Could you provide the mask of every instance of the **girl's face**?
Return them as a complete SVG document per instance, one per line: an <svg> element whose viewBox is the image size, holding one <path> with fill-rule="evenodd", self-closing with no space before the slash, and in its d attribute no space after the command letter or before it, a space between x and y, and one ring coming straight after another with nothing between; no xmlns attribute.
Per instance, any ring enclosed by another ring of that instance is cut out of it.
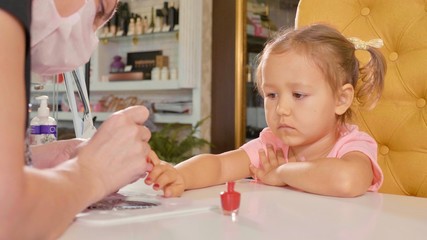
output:
<svg viewBox="0 0 427 240"><path fill-rule="evenodd" d="M323 74L318 67L304 56L293 51L291 51L281 54L270 54L263 65L262 74L263 81L261 87L264 97L264 103L266 119L268 125L275 135L281 139L285 144L291 147L301 147L310 146L315 143L324 143L328 145L336 140L336 126L337 122L335 109L337 100Z"/></svg>

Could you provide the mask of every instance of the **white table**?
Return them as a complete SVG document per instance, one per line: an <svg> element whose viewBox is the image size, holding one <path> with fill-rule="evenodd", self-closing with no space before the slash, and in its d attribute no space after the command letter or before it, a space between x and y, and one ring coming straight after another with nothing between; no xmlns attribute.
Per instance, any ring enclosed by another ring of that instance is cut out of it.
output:
<svg viewBox="0 0 427 240"><path fill-rule="evenodd" d="M76 220L60 239L154 239L158 240L167 239L228 239L232 240L245 239L330 239L401 239L406 240L427 239L427 199L386 194L368 193L358 198L340 198L315 195L286 188L271 187L247 180L243 180L236 183L236 190L241 193L241 205L238 216L234 218L221 214L219 192L226 190L224 185L189 191L185 192L181 198L161 198L160 192L156 192L145 186L141 181L129 186L119 191L131 199L159 203L159 206L146 209L107 211L91 211L79 215Z"/></svg>

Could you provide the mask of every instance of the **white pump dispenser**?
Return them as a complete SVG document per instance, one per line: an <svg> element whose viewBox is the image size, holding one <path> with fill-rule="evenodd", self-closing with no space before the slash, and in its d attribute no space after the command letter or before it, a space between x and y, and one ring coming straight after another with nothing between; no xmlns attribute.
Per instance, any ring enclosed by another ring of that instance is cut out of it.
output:
<svg viewBox="0 0 427 240"><path fill-rule="evenodd" d="M50 111L47 105L48 96L44 95L35 98L40 101L40 106L38 110L37 116L32 119L30 123L31 127L31 132L30 143L33 145L38 145L43 144L57 140L57 124L54 118L50 117Z"/></svg>

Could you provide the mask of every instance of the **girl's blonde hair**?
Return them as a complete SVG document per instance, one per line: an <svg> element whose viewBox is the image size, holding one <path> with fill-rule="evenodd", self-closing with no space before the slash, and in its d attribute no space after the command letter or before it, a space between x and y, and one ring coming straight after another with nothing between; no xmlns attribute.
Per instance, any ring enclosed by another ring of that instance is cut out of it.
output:
<svg viewBox="0 0 427 240"><path fill-rule="evenodd" d="M358 102L363 106L374 107L381 95L383 88L386 69L386 63L384 58L380 51L372 47L367 47L366 50L370 53L371 57L370 61L363 67L359 67L359 62L355 55L355 46L337 30L332 27L322 24L316 24L297 29L289 29L281 31L267 43L264 49L258 57L258 62L256 84L259 93L263 96L261 85L263 81L262 76L263 66L268 56L272 54L281 54L290 51L294 51L304 55L314 63L323 73L334 93L338 93L338 91L343 85L348 83L352 85L355 90L355 96ZM351 119L352 112L349 108L344 114L338 117L339 123L344 123ZM356 87L359 78L362 82Z"/></svg>

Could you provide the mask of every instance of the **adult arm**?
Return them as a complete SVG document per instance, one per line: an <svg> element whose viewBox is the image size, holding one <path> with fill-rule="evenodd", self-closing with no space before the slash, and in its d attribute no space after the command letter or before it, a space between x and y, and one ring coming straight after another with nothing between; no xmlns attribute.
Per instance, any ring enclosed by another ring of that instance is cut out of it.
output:
<svg viewBox="0 0 427 240"><path fill-rule="evenodd" d="M72 220L75 214L90 202L101 197L103 190L91 192L82 188L84 194L80 194L78 189L69 187L71 179L82 186L95 187L96 182L83 173L78 176L73 176L59 173L78 166L74 164L51 172L45 172L28 169L24 170L24 142L26 118L24 76L25 35L22 27L16 19L4 11L0 9L0 22L2 22L2 36L0 40L0 87L3 91L0 95L0 100L3 104L2 109L3 115L0 119L0 129L2 133L0 139L0 196L2 200L0 204L2 211L0 211L0 238L5 239L50 238L58 235ZM70 206L65 208L62 206Z"/></svg>
<svg viewBox="0 0 427 240"><path fill-rule="evenodd" d="M142 126L148 115L148 110L143 107L134 107L118 112L104 122L92 139L80 146L76 157L59 165L52 169L41 170L24 166L24 144L26 113L24 74L25 35L22 27L16 19L4 11L0 9L0 21L2 25L2 36L0 40L0 82L2 109L3 115L0 119L0 129L1 133L0 142L0 209L0 239L55 239L67 228L77 214L90 204L117 190L121 187L139 178L146 171L147 167L145 158L149 150L148 142L150 135L149 130Z"/></svg>

